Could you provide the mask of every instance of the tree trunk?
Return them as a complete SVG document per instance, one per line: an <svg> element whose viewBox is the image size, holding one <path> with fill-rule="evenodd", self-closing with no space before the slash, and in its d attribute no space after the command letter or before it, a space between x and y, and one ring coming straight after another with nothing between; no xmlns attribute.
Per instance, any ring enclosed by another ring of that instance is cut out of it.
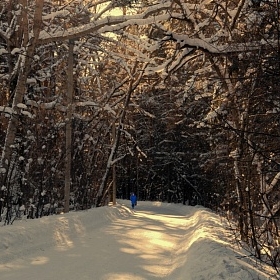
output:
<svg viewBox="0 0 280 280"><path fill-rule="evenodd" d="M135 83L133 83L133 79L131 79L127 93L126 100L125 98L123 109L120 116L119 121L119 125L116 130L115 140L111 149L110 155L108 159L105 172L101 182L97 196L96 202L96 206L98 207L103 205L104 199L104 193L106 193L106 189L105 189L107 182L110 170L119 144L121 133L120 127L124 121L126 115L126 111L130 101L131 95L139 83L141 79L142 75L144 71L141 71L141 73ZM132 71L132 75L135 74L135 71L138 64L137 60Z"/></svg>
<svg viewBox="0 0 280 280"><path fill-rule="evenodd" d="M113 188L112 193L112 197L113 195L112 199L113 205L116 205L116 187L117 189L116 182L116 164L114 163L112 167L113 184L112 187ZM112 125L112 136L113 144L114 146L116 136L116 132L115 121Z"/></svg>
<svg viewBox="0 0 280 280"><path fill-rule="evenodd" d="M6 185L8 171L10 166L12 151L12 147L14 143L19 121L20 111L17 105L22 102L26 89L26 84L27 78L29 73L37 42L41 28L42 20L42 13L44 1L40 0L36 0L34 16L34 22L33 29L31 33L34 37L29 38L28 33L28 29L25 29L25 37L22 43L22 49L26 50L24 54L20 55L18 65L20 65L19 73L16 87L12 105L13 112L10 118L7 130L4 146L1 159L1 166L5 171L5 175L2 179L2 185ZM23 13L23 22L28 28L28 23L27 14ZM27 3L25 7L23 7L23 12L28 10Z"/></svg>
<svg viewBox="0 0 280 280"><path fill-rule="evenodd" d="M64 212L67 213L69 212L70 191L71 181L71 165L72 155L71 151L72 145L72 110L73 88L73 54L74 44L73 40L69 40L69 45L68 64L68 68L67 95L67 104L66 137L66 154L65 161L66 159L65 166L65 177L64 200Z"/></svg>

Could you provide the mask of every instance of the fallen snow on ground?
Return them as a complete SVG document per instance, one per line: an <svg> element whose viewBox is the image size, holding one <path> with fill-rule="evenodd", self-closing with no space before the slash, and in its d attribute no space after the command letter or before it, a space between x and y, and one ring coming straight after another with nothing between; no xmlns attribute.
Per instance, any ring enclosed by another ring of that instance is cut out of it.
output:
<svg viewBox="0 0 280 280"><path fill-rule="evenodd" d="M263 266L245 256L244 252L233 243L219 216L202 207L195 207L155 202L139 202L134 212L130 208L129 201L119 200L116 206L109 206L83 211L45 217L40 219L15 221L13 225L0 227L0 280L8 280L136 280L150 280L157 279L180 280L217 280L221 279L232 280L251 280L278 279L266 273Z"/></svg>

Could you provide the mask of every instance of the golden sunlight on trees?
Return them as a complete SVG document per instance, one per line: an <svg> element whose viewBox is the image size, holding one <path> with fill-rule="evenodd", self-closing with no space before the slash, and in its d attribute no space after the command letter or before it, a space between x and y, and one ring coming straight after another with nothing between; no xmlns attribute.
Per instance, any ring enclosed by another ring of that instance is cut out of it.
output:
<svg viewBox="0 0 280 280"><path fill-rule="evenodd" d="M43 1L3 0L0 5L0 132L1 146L0 182L1 214L12 205L10 199L16 196L32 218L65 210L82 209L105 205L116 196L127 199L133 190L143 200L159 200L193 205L200 204L219 211L234 221L233 229L258 258L263 258L263 251L273 265L279 264L278 243L279 231L279 140L279 27L278 0L268 1L234 0L217 2L213 0L191 1L178 0L140 1ZM113 125L116 129L115 141L111 140ZM2 220L11 224L7 214ZM73 56L70 45L73 41Z"/></svg>

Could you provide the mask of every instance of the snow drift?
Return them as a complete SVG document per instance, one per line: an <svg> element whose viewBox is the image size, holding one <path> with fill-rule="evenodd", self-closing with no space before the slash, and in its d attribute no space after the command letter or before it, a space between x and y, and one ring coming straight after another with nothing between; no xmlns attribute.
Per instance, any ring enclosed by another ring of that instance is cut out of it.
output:
<svg viewBox="0 0 280 280"><path fill-rule="evenodd" d="M1 239L0 248L0 274L2 280L38 279L49 280L53 279L70 280L84 279L109 280L138 280L167 279L171 280L222 279L232 280L241 279L245 280L256 279L278 279L262 266L245 255L240 248L236 247L219 216L202 207L195 207L154 202L139 202L135 211L130 210L129 201L119 200L117 205L46 217L40 219L15 221L12 226L5 226L0 228Z"/></svg>

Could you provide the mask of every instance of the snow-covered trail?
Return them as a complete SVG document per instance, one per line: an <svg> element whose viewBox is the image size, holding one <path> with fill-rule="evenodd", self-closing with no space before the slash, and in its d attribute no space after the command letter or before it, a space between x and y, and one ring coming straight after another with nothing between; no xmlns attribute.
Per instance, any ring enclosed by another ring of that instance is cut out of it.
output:
<svg viewBox="0 0 280 280"><path fill-rule="evenodd" d="M270 279L250 265L238 259L238 252L233 251L225 239L225 233L217 216L203 208L191 207L161 203L139 202L137 208L133 213L130 209L128 201L119 201L117 206L106 207L56 216L46 217L36 220L18 222L14 225L0 228L0 280L55 280L143 280L164 279L169 280L184 279L188 280L249 279Z"/></svg>

